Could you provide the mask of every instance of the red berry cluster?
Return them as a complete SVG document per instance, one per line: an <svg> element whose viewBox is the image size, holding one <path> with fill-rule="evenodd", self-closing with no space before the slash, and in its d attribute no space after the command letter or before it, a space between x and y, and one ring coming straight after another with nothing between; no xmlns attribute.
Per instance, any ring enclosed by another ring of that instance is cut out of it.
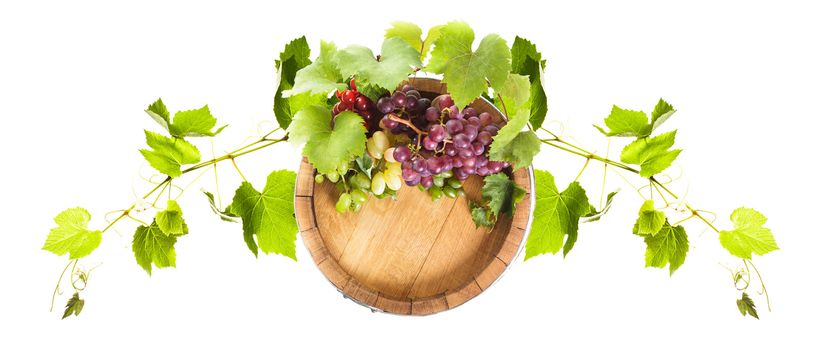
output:
<svg viewBox="0 0 821 350"><path fill-rule="evenodd" d="M343 91L336 90L336 96L340 101L334 105L332 112L334 116L344 111L352 111L362 116L365 121L366 128L371 129L371 124L376 124L371 122L372 116L376 114L375 105L369 98L361 94L357 90L355 81L353 78L349 84L350 88Z"/></svg>

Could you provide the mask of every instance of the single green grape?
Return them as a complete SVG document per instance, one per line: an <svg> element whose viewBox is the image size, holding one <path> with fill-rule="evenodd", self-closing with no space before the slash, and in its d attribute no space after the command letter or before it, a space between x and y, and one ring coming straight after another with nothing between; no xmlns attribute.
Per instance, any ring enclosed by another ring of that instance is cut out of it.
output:
<svg viewBox="0 0 821 350"><path fill-rule="evenodd" d="M439 200L442 197L443 193L442 189L441 188L436 186L432 186L429 190L431 196L434 202L435 201Z"/></svg>
<svg viewBox="0 0 821 350"><path fill-rule="evenodd" d="M349 164L347 163L343 163L339 166L338 171L338 172L340 175L344 175L348 172L349 168Z"/></svg>
<svg viewBox="0 0 821 350"><path fill-rule="evenodd" d="M353 187L363 189L369 189L371 186L371 181L365 174L360 172L351 178L350 182Z"/></svg>
<svg viewBox="0 0 821 350"><path fill-rule="evenodd" d="M322 175L321 174L317 174L315 177L315 182L318 184L320 184L324 182L325 177Z"/></svg>
<svg viewBox="0 0 821 350"><path fill-rule="evenodd" d="M462 182L457 179L453 178L452 178L447 181L447 185L452 188L457 189L463 188L462 187Z"/></svg>
<svg viewBox="0 0 821 350"><path fill-rule="evenodd" d="M347 212L351 205L351 195L348 193L342 193L339 198L335 206L335 207L337 211L338 212L342 213Z"/></svg>
<svg viewBox="0 0 821 350"><path fill-rule="evenodd" d="M452 198L456 198L458 194L457 190L449 186L447 186L442 188L442 191L447 197Z"/></svg>
<svg viewBox="0 0 821 350"><path fill-rule="evenodd" d="M434 186L439 187L443 187L445 184L445 179L441 177L435 177L434 176L433 181Z"/></svg>
<svg viewBox="0 0 821 350"><path fill-rule="evenodd" d="M351 198L353 202L353 203L362 204L366 202L368 197L367 193L360 189L354 189L351 193Z"/></svg>
<svg viewBox="0 0 821 350"><path fill-rule="evenodd" d="M451 178L453 175L452 171L450 170L442 172L438 175L438 176L445 179Z"/></svg>
<svg viewBox="0 0 821 350"><path fill-rule="evenodd" d="M337 183L339 180L339 175L336 173L331 173L324 175L333 183Z"/></svg>

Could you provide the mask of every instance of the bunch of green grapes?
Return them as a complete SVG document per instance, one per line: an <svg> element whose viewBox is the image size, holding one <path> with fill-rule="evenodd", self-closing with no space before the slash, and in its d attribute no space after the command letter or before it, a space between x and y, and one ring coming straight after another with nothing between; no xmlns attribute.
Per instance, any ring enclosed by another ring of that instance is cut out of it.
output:
<svg viewBox="0 0 821 350"><path fill-rule="evenodd" d="M358 212L371 195L377 198L395 197L402 185L402 168L401 163L396 161L393 157L394 150L388 137L383 131L377 131L367 140L366 147L367 153L350 163L343 164L337 172L323 175L317 175L315 179L317 183L322 183L326 179L336 184L340 195L335 207L338 212L342 213L350 211Z"/></svg>

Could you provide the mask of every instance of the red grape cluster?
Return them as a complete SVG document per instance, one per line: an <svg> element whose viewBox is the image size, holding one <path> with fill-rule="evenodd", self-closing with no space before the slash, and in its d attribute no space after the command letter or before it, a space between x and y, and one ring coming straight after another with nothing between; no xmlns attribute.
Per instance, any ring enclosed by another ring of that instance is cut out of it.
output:
<svg viewBox="0 0 821 350"><path fill-rule="evenodd" d="M474 108L468 107L461 111L454 103L450 95L440 95L432 101L423 97L408 84L391 96L380 98L377 102L378 111L385 114L381 121L383 126L395 134L406 133L411 139L411 144L397 146L392 157L402 164L402 176L407 185L412 186L419 184L427 190L434 185L436 179L442 175L463 181L473 174L485 176L499 172L510 165L506 162L490 161L487 156L492 137L496 135L501 127L488 112L478 113Z"/></svg>
<svg viewBox="0 0 821 350"><path fill-rule="evenodd" d="M336 90L336 96L340 101L333 106L332 113L333 117L344 111L352 111L362 116L365 121L365 125L368 130L373 130L371 129L377 125L371 122L372 118L376 113L373 102L366 96L357 91L355 80L352 78L349 84L350 88L342 91Z"/></svg>

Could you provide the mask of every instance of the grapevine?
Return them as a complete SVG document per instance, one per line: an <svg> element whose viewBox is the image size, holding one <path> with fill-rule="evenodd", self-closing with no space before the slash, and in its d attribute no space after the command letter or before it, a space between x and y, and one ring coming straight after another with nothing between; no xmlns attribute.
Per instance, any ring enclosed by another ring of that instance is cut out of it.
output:
<svg viewBox="0 0 821 350"><path fill-rule="evenodd" d="M646 243L645 266L668 269L670 276L685 263L690 243L684 225L695 218L717 235L719 244L738 260L738 267L731 270L732 285L741 293L735 304L743 316L760 317L750 293L757 285L769 308L771 299L753 258L779 249L762 213L742 206L731 213L732 229L720 229L714 224L715 214L693 205L671 189L664 173L683 151L674 147L677 130L661 132L660 128L677 110L661 98L650 113L613 106L602 126L594 125L604 137L630 139L617 158L591 152L546 126L548 107L542 78L546 63L532 42L517 36L510 47L504 38L491 33L474 46L474 33L467 23L456 21L431 28L423 40L421 29L412 23L397 22L387 31L379 54L357 44L344 48L322 41L318 56L312 61L305 36L289 42L275 63L280 76L273 110L278 127L221 156L203 161L196 140L217 137L226 126L218 126L208 107L171 113L160 98L146 108L146 113L160 126L160 132L144 130L147 147L139 151L161 179L145 194L123 209L100 230L90 229L91 213L80 207L68 208L53 218L57 226L48 234L43 249L69 258L59 277L52 296L52 308L65 283L73 289L62 316L80 315L86 301L80 297L88 285L91 269L80 268L79 261L96 251L105 233L126 219L136 224L131 247L137 264L150 275L157 269L176 266L175 244L190 234L177 198L184 193L179 179L197 174L191 183L210 170L215 170L214 192L203 193L220 220L241 223L244 243L253 254L278 254L296 260L296 232L293 197L296 174L286 170L273 170L260 190L245 179L235 159L284 142L295 144L317 172L314 181L335 183L338 193L335 208L339 213L358 212L367 201L396 200L403 185L428 193L433 201L446 197L464 200L463 182L473 175L483 180L481 199L468 203L475 226L493 227L501 216L512 216L526 192L511 180L511 172L531 166L543 145L586 160L575 179L561 191L551 173L535 164L535 207L532 228L525 247L525 260L548 253L568 255L578 242L580 223L602 220L618 194L612 191L605 197L608 173L616 173L644 199L631 232ZM216 168L228 160L242 179L229 205L222 207ZM604 167L599 205L593 205L579 178L594 163ZM441 79L448 92L434 93L419 91L412 82L419 75ZM470 105L482 98L502 112L501 120ZM646 184L636 188L628 176ZM176 198L170 198L175 187L180 192Z"/></svg>

